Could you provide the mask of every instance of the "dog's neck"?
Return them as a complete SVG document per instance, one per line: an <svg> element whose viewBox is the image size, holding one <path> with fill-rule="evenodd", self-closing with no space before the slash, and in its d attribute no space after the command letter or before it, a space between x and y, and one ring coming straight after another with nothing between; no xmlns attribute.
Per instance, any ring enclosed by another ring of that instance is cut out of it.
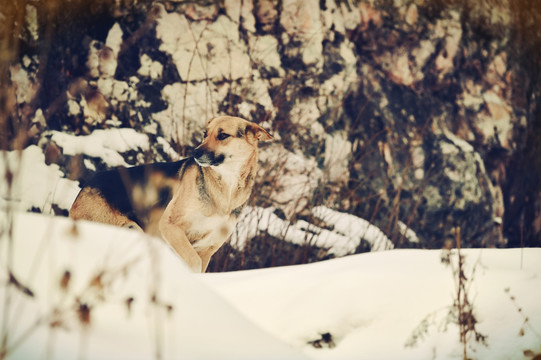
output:
<svg viewBox="0 0 541 360"><path fill-rule="evenodd" d="M220 166L212 168L217 174L220 181L223 185L227 191L225 192L231 195L234 189L238 187L238 183L242 181L241 177L242 169L242 164L235 164L231 166Z"/></svg>
<svg viewBox="0 0 541 360"><path fill-rule="evenodd" d="M254 151L246 161L232 163L227 166L207 167L202 168L206 178L210 177L216 182L217 188L220 188L219 194L211 194L211 196L215 195L218 201L217 205L223 207L224 211L230 212L236 208L242 205L248 200L254 181L257 170L257 162L258 160L257 151Z"/></svg>

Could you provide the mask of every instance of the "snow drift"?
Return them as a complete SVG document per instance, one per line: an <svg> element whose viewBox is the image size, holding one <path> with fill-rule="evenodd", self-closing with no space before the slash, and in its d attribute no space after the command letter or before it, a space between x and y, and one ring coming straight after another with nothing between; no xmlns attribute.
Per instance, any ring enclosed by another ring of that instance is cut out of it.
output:
<svg viewBox="0 0 541 360"><path fill-rule="evenodd" d="M440 251L414 250L395 250L357 255L306 265L218 274L191 274L176 255L161 241L131 230L34 214L14 213L13 237L9 237L9 216L3 216L0 244L0 293L2 336L7 335L7 359L22 359L46 357L53 359L82 358L146 359L150 358L227 359L300 359L308 357L327 359L452 359L461 357L457 325L445 321L447 310L453 301L454 284L451 271L440 263ZM541 351L541 262L541 249L484 249L465 251L467 268L477 267L471 289L480 331L487 336L487 346L471 342L470 354L475 358L522 358L523 354ZM413 347L405 347L415 329L430 314L426 331ZM324 334L331 336L334 346L317 349L311 345Z"/></svg>
<svg viewBox="0 0 541 360"><path fill-rule="evenodd" d="M31 359L43 356L53 359L87 358L92 359L122 359L177 358L202 359L304 358L301 353L262 330L189 272L181 260L162 242L140 233L99 224L81 223L74 224L71 220L31 214L16 214L11 242L4 230L0 245L2 263L0 297L3 307L1 323L7 325L7 354L9 359Z"/></svg>

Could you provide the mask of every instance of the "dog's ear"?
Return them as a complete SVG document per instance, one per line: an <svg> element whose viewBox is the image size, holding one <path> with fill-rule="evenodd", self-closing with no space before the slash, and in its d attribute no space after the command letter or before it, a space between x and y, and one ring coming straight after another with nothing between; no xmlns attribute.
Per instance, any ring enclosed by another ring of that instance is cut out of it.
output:
<svg viewBox="0 0 541 360"><path fill-rule="evenodd" d="M253 123L249 123L246 128L247 132L252 132L257 140L260 141L268 141L273 139L273 136L268 133L265 129L258 125Z"/></svg>

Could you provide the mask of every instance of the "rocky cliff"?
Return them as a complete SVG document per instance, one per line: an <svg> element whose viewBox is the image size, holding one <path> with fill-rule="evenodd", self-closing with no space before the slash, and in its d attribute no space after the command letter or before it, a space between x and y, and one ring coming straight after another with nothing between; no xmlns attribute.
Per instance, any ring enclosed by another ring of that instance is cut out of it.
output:
<svg viewBox="0 0 541 360"><path fill-rule="evenodd" d="M53 131L84 135L99 129L130 127L150 137L152 146L147 151L122 153L127 164L168 160L185 155L200 141L205 121L219 114L231 114L255 121L273 133L276 142L262 148L262 170L253 204L273 208L282 218L311 220L310 208L322 205L363 217L380 227L397 247L416 246L437 248L454 239L456 229L460 227L464 246L541 246L540 103L541 36L536 25L541 18L541 5L533 0L514 3L502 0L471 4L466 1L381 0L363 1L339 0L104 1L59 1L15 1L0 10L4 43L2 64L3 142L4 148L20 148L32 143L42 146L49 162L59 163L70 178L81 178L108 165L101 158L65 154ZM405 229L414 230L421 243L411 244Z"/></svg>

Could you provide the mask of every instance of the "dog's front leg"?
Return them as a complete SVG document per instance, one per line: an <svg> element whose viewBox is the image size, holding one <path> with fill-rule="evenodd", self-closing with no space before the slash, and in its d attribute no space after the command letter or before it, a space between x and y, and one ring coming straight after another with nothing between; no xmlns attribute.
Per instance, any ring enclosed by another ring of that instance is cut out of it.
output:
<svg viewBox="0 0 541 360"><path fill-rule="evenodd" d="M183 259L193 272L200 273L202 272L202 259L194 249L190 243L183 229L176 224L169 222L166 217L162 217L159 224L159 228L163 238L167 241L179 256Z"/></svg>
<svg viewBox="0 0 541 360"><path fill-rule="evenodd" d="M199 255L202 260L202 273L206 272L206 270L209 264L211 257L218 249L217 247L213 246L212 246L199 253Z"/></svg>

